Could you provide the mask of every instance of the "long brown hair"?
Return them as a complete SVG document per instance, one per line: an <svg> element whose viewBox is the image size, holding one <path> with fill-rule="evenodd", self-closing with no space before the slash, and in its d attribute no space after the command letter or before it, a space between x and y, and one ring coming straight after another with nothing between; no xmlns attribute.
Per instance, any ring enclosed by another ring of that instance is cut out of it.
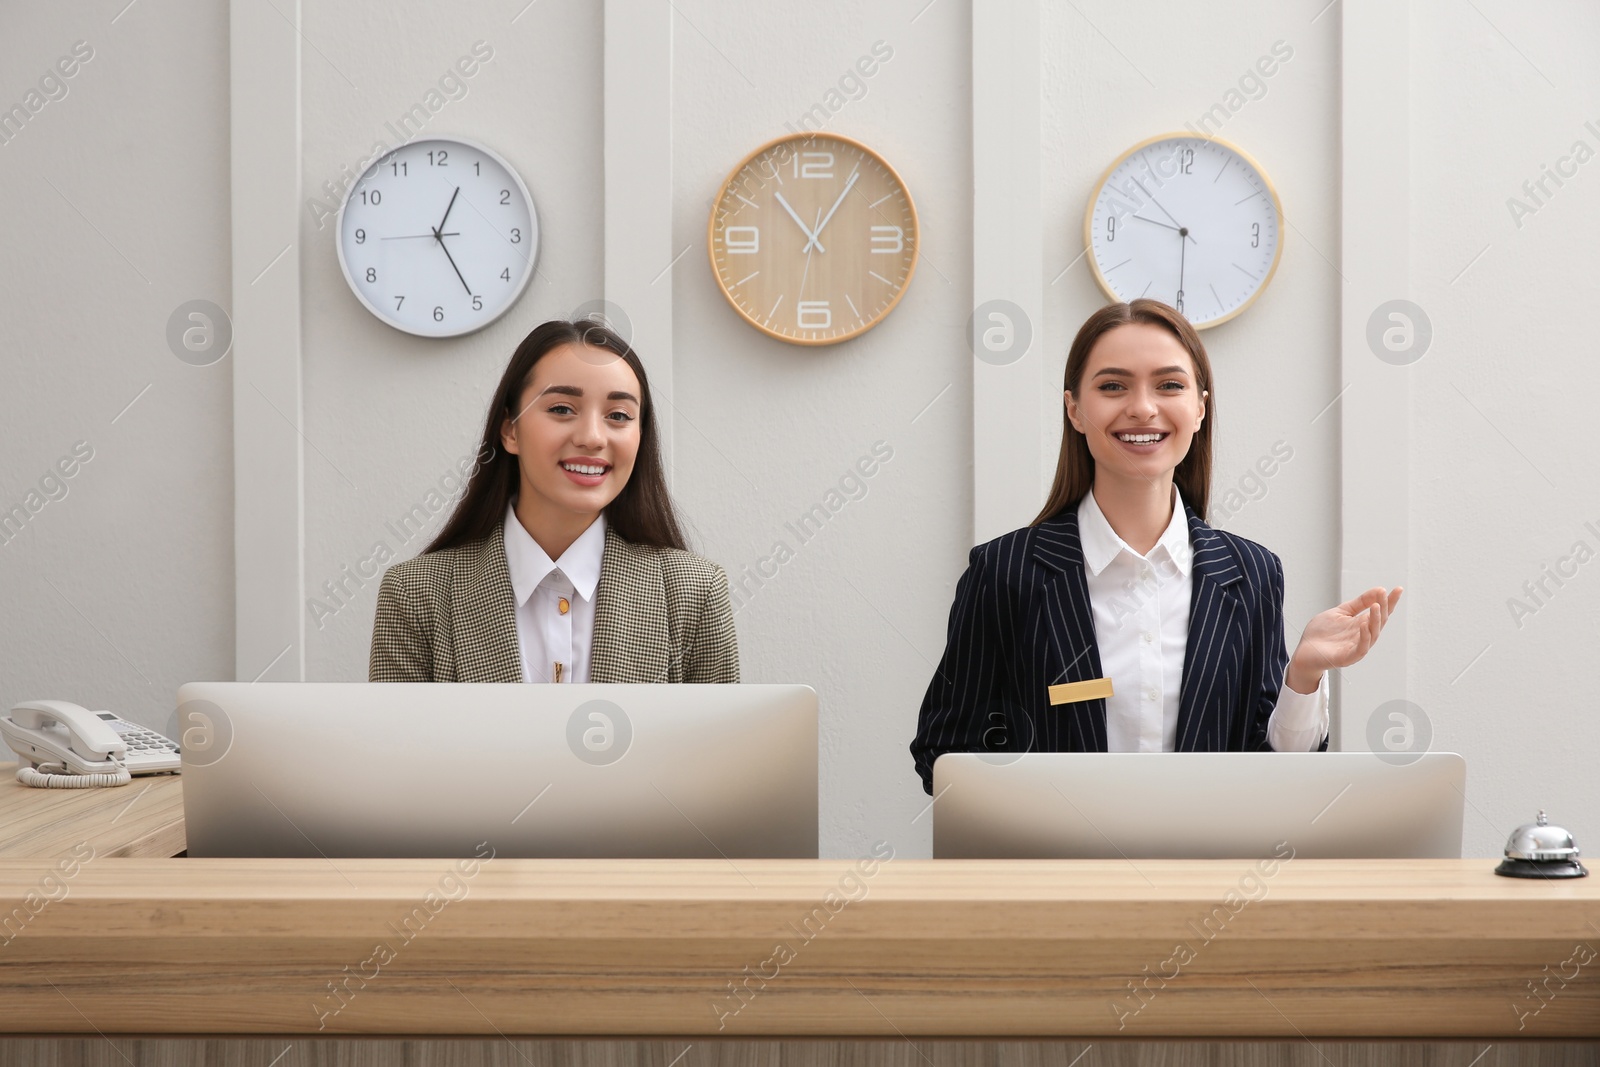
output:
<svg viewBox="0 0 1600 1067"><path fill-rule="evenodd" d="M1117 327L1130 324L1142 324L1160 327L1171 333L1189 353L1194 366L1198 389L1214 394L1201 399L1206 416L1192 441L1188 452L1173 474L1183 499L1203 521L1207 513L1212 462L1212 430L1215 414L1215 389L1208 357L1196 330L1179 312L1160 301L1143 298L1127 303L1112 303L1092 314L1080 328L1070 348L1064 375L1064 389L1076 396L1092 348L1104 334ZM1093 485L1095 466L1085 435L1077 431L1067 416L1063 403L1063 437L1053 484L1043 509L1030 525L1038 525L1078 505Z"/></svg>
<svg viewBox="0 0 1600 1067"><path fill-rule="evenodd" d="M506 509L518 489L520 477L518 457L500 447L500 429L505 419L517 417L522 393L531 380L535 364L550 351L565 344L582 344L609 351L623 359L637 377L640 388L640 443L632 474L615 499L604 509L608 527L628 542L680 549L687 547L666 486L652 398L644 365L627 341L608 328L590 321L551 320L538 326L523 340L514 353L490 402L478 456L493 457L477 465L453 514L425 551L431 552L487 538L504 521Z"/></svg>

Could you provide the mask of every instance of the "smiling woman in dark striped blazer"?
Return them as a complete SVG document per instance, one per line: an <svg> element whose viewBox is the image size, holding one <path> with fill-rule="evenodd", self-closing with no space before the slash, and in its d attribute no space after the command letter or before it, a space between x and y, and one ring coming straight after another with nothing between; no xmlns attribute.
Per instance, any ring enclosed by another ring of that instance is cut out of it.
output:
<svg viewBox="0 0 1600 1067"><path fill-rule="evenodd" d="M458 507L424 554L388 569L380 588L369 661L369 680L376 682L738 682L739 662L726 576L721 566L688 552L663 477L655 410L643 365L628 343L610 329L588 322L551 321L534 329L515 351L491 402L478 455L492 457L474 471Z"/></svg>
<svg viewBox="0 0 1600 1067"><path fill-rule="evenodd" d="M1215 402L1210 364L1197 332L1177 311L1155 300L1103 307L1084 323L1070 349L1065 371L1063 442L1050 498L1032 525L973 548L950 613L947 647L923 701L911 753L925 789L932 793L932 763L944 752L1324 750L1329 729L1326 672L1363 659L1398 602L1401 589L1374 588L1309 620L1292 658L1284 649L1282 564L1271 550L1206 524Z"/></svg>

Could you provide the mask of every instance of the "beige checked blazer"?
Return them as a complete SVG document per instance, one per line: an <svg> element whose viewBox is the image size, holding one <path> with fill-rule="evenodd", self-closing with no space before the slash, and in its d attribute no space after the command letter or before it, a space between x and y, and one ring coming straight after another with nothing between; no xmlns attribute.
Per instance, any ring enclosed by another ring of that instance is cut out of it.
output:
<svg viewBox="0 0 1600 1067"><path fill-rule="evenodd" d="M521 656L515 618L515 602L500 523L490 537L417 557L387 569L380 588L369 660L369 682L523 682ZM638 545L622 539L608 525L596 598L589 681L596 683L733 683L739 681L739 661L726 575L718 564L684 551Z"/></svg>

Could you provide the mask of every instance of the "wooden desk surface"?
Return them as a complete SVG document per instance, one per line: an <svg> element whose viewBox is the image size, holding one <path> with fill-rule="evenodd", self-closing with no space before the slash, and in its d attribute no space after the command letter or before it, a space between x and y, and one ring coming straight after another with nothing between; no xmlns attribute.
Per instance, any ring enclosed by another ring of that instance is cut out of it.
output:
<svg viewBox="0 0 1600 1067"><path fill-rule="evenodd" d="M181 781L180 775L138 776L125 786L82 789L38 789L17 782L15 762L0 763L0 859L25 858L56 859L83 842L93 847L96 856L169 858L185 850Z"/></svg>
<svg viewBox="0 0 1600 1067"><path fill-rule="evenodd" d="M1496 878L1488 861L1279 861L1270 874L1248 861L786 861L332 860L94 859L67 874L46 860L0 860L0 903L33 899L37 908L0 916L0 1031L33 1032L811 1036L1429 1037L1566 1038L1600 1035L1600 877L1549 883Z"/></svg>

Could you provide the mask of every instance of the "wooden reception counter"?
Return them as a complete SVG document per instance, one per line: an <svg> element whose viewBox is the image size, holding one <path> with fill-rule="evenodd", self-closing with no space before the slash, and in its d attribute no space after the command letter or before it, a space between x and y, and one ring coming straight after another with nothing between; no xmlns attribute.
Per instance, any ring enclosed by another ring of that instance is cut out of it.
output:
<svg viewBox="0 0 1600 1067"><path fill-rule="evenodd" d="M78 825L71 836L0 861L0 1026L6 1033L507 1035L740 1037L1227 1038L1600 1038L1600 877L1553 883L1496 878L1490 861L925 861L878 855L855 861L554 861L484 856L471 860L244 860L120 858ZM19 798L0 801L0 840L12 840ZM113 811L133 800L135 786L98 792Z"/></svg>
<svg viewBox="0 0 1600 1067"><path fill-rule="evenodd" d="M553 861L235 860L74 859L0 862L0 897L12 910L0 953L0 1028L12 1032L634 1035L1309 1036L1600 1037L1599 881L1542 884L1495 878L1484 861L1290 861L1241 887L1250 866L1236 862L972 862L888 860L866 876L859 861Z"/></svg>

